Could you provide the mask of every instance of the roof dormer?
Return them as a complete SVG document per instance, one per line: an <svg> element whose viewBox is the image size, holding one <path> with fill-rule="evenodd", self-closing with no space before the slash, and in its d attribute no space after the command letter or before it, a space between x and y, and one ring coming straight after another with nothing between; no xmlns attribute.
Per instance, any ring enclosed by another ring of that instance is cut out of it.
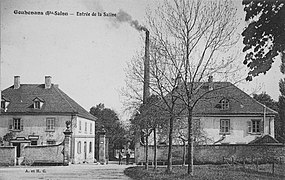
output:
<svg viewBox="0 0 285 180"><path fill-rule="evenodd" d="M33 99L34 104L33 102L33 108L36 109L41 109L44 103L44 100L38 97L37 97Z"/></svg>
<svg viewBox="0 0 285 180"><path fill-rule="evenodd" d="M222 99L221 99L219 103L221 111L222 110L228 110L230 108L229 101L228 99L224 98Z"/></svg>
<svg viewBox="0 0 285 180"><path fill-rule="evenodd" d="M1 111L2 109L5 113L7 110L7 108L10 102L10 100L6 98L3 96L2 95L1 102Z"/></svg>

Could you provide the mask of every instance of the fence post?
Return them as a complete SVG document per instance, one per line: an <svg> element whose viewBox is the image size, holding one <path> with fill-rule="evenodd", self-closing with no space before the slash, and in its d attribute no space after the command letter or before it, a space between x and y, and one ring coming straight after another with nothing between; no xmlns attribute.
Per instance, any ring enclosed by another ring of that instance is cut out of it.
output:
<svg viewBox="0 0 285 180"><path fill-rule="evenodd" d="M274 162L273 160L272 167L272 173L274 176Z"/></svg>
<svg viewBox="0 0 285 180"><path fill-rule="evenodd" d="M232 162L233 167L234 165L234 157L231 158Z"/></svg>
<svg viewBox="0 0 285 180"><path fill-rule="evenodd" d="M258 159L256 159L256 169L258 173Z"/></svg>

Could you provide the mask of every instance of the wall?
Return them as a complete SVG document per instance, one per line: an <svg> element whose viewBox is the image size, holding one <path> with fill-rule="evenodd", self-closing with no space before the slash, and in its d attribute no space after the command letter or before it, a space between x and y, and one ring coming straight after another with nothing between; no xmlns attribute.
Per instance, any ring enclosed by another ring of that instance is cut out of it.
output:
<svg viewBox="0 0 285 180"><path fill-rule="evenodd" d="M207 136L215 142L219 140L221 138L222 134L220 134L220 120L223 119L229 119L230 121L230 134L226 135L226 138L221 142L223 143L238 144L246 144L253 140L257 137L261 135L259 134L254 134L248 133L248 125L247 123L253 119L258 119L263 120L263 116L257 117L236 117L226 116L223 116L219 117L202 117L200 118L201 124L202 129L207 133ZM269 117L267 117L265 122L264 125L264 134L269 134ZM274 137L274 129L273 131L274 123L272 119L271 124L271 136Z"/></svg>
<svg viewBox="0 0 285 180"><path fill-rule="evenodd" d="M28 139L29 134L30 135L34 135L39 136L38 145L46 145L48 140L55 140L57 144L63 141L64 137L63 133L66 128L66 126L65 122L71 120L71 116L67 115L66 116L52 115L45 116L43 115L32 115L34 116L28 115L1 115L0 118L1 118L0 125L0 137L2 137L7 133L9 132L8 125L9 118L10 119L17 118L21 118L23 121L23 131L14 131L16 136L21 137L25 137ZM48 117L55 118L55 131L46 131L46 118Z"/></svg>
<svg viewBox="0 0 285 180"><path fill-rule="evenodd" d="M16 165L16 147L0 147L0 166L12 166Z"/></svg>
<svg viewBox="0 0 285 180"><path fill-rule="evenodd" d="M264 133L257 134L249 133L248 130L248 122L252 120L253 119L263 120L263 116L252 116L254 117L246 116L215 116L209 117L206 116L202 117L193 117L193 119L200 119L200 126L202 130L209 139L206 144L212 144L220 139L224 135L220 133L220 120L223 119L229 119L230 121L230 133L226 135L226 138L220 143L235 144L246 144L252 141L263 134L269 134L269 131L272 137L274 137L274 118L272 117L266 117L266 120L264 124ZM168 139L164 132L162 137L157 136L158 142L160 139L168 141ZM173 143L176 144L182 144L181 140L178 138L174 139L173 138ZM154 140L153 139L153 133L152 133L149 138L149 144L153 145ZM185 128L179 128L184 130L184 134L187 135L188 130L187 127L187 123L185 123ZM185 117L185 122L187 122L187 120ZM175 138L175 133L174 136Z"/></svg>
<svg viewBox="0 0 285 180"><path fill-rule="evenodd" d="M59 144L57 145L53 145L35 146L26 146L23 150L22 158L23 157L24 157L30 160L38 162L49 163L63 163L63 156L62 152L63 148L63 144Z"/></svg>
<svg viewBox="0 0 285 180"><path fill-rule="evenodd" d="M228 159L234 158L234 159L242 162L243 160L250 161L253 159L257 159L264 161L268 160L270 161L274 159L277 160L281 160L285 163L285 145L250 145L235 144L231 145L206 145L196 146L194 150L194 161L197 163L222 163L224 158L230 158ZM173 148L173 162L182 162L183 146L175 145ZM167 161L168 146L158 146L157 157L158 161ZM145 148L144 146L140 146L135 153L136 153L136 163L144 162L145 158L144 154ZM149 161L153 161L154 150L154 146L149 146Z"/></svg>
<svg viewBox="0 0 285 180"><path fill-rule="evenodd" d="M84 162L93 163L94 161L95 141L95 121L94 121L79 117L76 117L76 127L72 136L73 143L72 144L72 151L71 155L72 159L72 163L76 163L75 164ZM81 129L79 129L80 125L81 122ZM80 141L80 146L79 144ZM91 142L91 147L90 145Z"/></svg>

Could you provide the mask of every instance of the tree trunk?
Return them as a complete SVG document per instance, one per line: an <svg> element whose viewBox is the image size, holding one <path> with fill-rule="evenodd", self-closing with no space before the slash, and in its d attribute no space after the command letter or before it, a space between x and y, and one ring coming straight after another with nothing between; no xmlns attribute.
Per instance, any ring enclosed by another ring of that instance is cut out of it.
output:
<svg viewBox="0 0 285 180"><path fill-rule="evenodd" d="M182 161L182 166L185 166L186 164L186 143L184 139L183 141L183 155L182 159L183 163Z"/></svg>
<svg viewBox="0 0 285 180"><path fill-rule="evenodd" d="M167 164L167 168L166 172L169 173L173 172L172 171L172 146L173 130L173 117L170 118L169 127L169 140L168 155Z"/></svg>
<svg viewBox="0 0 285 180"><path fill-rule="evenodd" d="M192 177L194 173L193 158L193 151L194 153L193 146L193 135L192 118L192 109L188 109L188 175L189 173Z"/></svg>
<svg viewBox="0 0 285 180"><path fill-rule="evenodd" d="M157 148L156 133L156 126L155 124L154 131L154 168L156 171L157 167Z"/></svg>
<svg viewBox="0 0 285 180"><path fill-rule="evenodd" d="M145 149L146 147L145 156L145 169L148 170L148 130L146 136L146 140Z"/></svg>

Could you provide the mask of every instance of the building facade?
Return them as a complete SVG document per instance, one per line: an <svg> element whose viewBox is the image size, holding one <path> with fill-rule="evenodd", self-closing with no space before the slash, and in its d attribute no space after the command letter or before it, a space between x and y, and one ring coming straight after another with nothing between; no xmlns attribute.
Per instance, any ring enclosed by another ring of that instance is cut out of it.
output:
<svg viewBox="0 0 285 180"><path fill-rule="evenodd" d="M64 132L66 128L66 122L70 120L72 133L71 142L70 156L72 163L94 162L95 128L95 124L96 118L89 113L71 98L59 89L58 85L52 84L50 76L46 76L44 84L20 84L20 76L14 76L14 85L2 91L0 125L0 137L4 136L8 133L12 133L14 137L10 140L10 144L17 147L17 157L21 157L24 147L28 145L38 146L63 143L64 137L63 131Z"/></svg>

